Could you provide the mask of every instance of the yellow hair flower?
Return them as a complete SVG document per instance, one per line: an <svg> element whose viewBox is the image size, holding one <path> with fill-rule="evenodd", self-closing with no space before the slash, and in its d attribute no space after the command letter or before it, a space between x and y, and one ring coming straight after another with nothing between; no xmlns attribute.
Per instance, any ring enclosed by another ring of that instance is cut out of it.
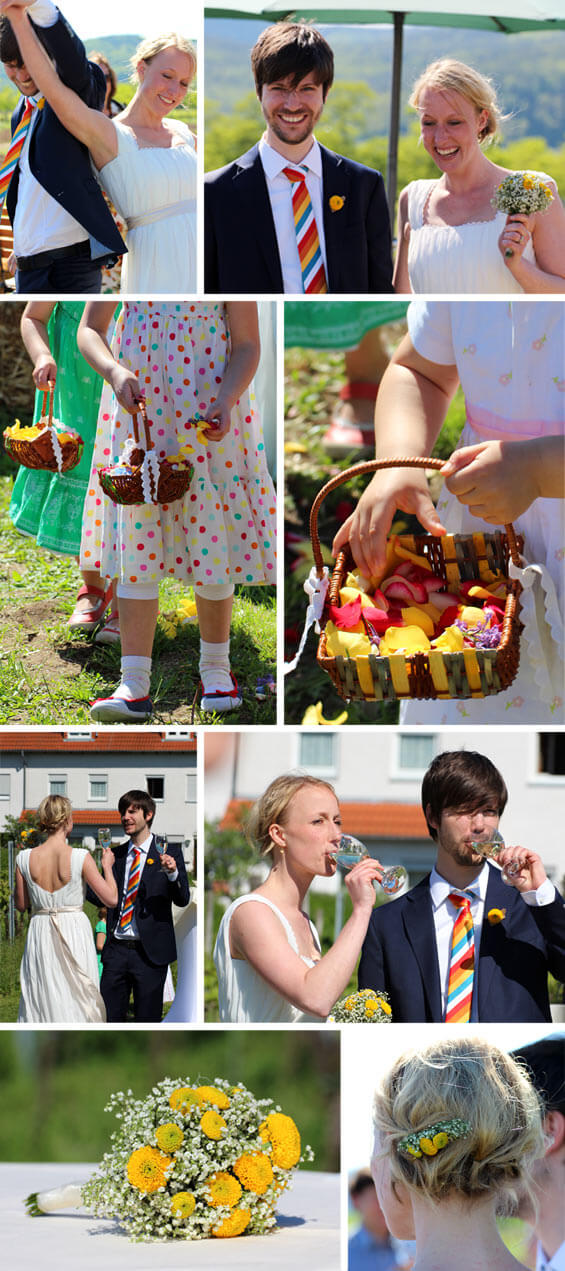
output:
<svg viewBox="0 0 565 1271"><path fill-rule="evenodd" d="M196 1200L193 1194L189 1192L180 1192L173 1195L171 1202L171 1210L174 1217L185 1219L189 1218L194 1211L196 1204Z"/></svg>
<svg viewBox="0 0 565 1271"><path fill-rule="evenodd" d="M173 1111L178 1111L186 1116L194 1106L200 1106L200 1100L195 1089L187 1087L181 1087L173 1091L169 1097L169 1103Z"/></svg>
<svg viewBox="0 0 565 1271"><path fill-rule="evenodd" d="M204 1134L209 1138L213 1140L219 1140L227 1126L226 1120L216 1112L209 1110L204 1113L200 1122L200 1126Z"/></svg>
<svg viewBox="0 0 565 1271"><path fill-rule="evenodd" d="M332 195L329 199L329 207L332 212L338 211L342 209L345 201L345 197L340 195Z"/></svg>
<svg viewBox="0 0 565 1271"><path fill-rule="evenodd" d="M440 1132L434 1136L432 1141L435 1148L439 1150L448 1145L449 1139L445 1132Z"/></svg>
<svg viewBox="0 0 565 1271"><path fill-rule="evenodd" d="M127 1175L131 1184L142 1192L151 1193L156 1191L165 1185L167 1180L167 1171L173 1163L172 1158L165 1155L156 1148L147 1146L136 1150L128 1160L127 1169Z"/></svg>
<svg viewBox="0 0 565 1271"><path fill-rule="evenodd" d="M252 1215L248 1209L235 1209L221 1224L212 1229L212 1233L215 1237L224 1238L238 1236L245 1230L249 1223Z"/></svg>
<svg viewBox="0 0 565 1271"><path fill-rule="evenodd" d="M208 1191L207 1201L210 1206L216 1207L227 1206L231 1208L237 1204L242 1194L242 1187L239 1181L226 1171L218 1171L206 1180Z"/></svg>
<svg viewBox="0 0 565 1271"><path fill-rule="evenodd" d="M427 1137L423 1136L419 1141L421 1150L425 1155L432 1156L437 1154L438 1148L435 1144L434 1141Z"/></svg>
<svg viewBox="0 0 565 1271"><path fill-rule="evenodd" d="M422 1158L422 1152L416 1148L410 1145L406 1146L406 1150L412 1157L417 1158Z"/></svg>
<svg viewBox="0 0 565 1271"><path fill-rule="evenodd" d="M251 1191L259 1195L264 1194L273 1181L274 1177L270 1160L265 1152L256 1152L252 1153L243 1153L231 1168L246 1190Z"/></svg>
<svg viewBox="0 0 565 1271"><path fill-rule="evenodd" d="M210 1103L217 1108L224 1110L230 1107L230 1100L224 1092L212 1086L202 1086L197 1088L195 1093L198 1097L201 1104Z"/></svg>
<svg viewBox="0 0 565 1271"><path fill-rule="evenodd" d="M301 1151L300 1134L293 1120L284 1114L275 1112L268 1115L264 1122L259 1126L259 1135L263 1142L271 1142L271 1154L274 1164L285 1169L291 1168L299 1162Z"/></svg>
<svg viewBox="0 0 565 1271"><path fill-rule="evenodd" d="M183 1141L184 1137L182 1129L174 1123L166 1123L157 1127L155 1138L160 1149L167 1152L173 1152L177 1150Z"/></svg>

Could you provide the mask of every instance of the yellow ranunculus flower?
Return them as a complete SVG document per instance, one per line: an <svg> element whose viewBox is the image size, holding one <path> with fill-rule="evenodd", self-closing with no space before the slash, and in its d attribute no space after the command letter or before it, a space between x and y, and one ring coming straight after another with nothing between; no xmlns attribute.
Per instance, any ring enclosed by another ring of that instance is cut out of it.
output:
<svg viewBox="0 0 565 1271"><path fill-rule="evenodd" d="M440 1132L433 1136L433 1144L437 1150L444 1148L448 1144L449 1140L447 1134L444 1132Z"/></svg>
<svg viewBox="0 0 565 1271"><path fill-rule="evenodd" d="M345 200L343 196L337 195L332 195L329 199L329 205L332 212L338 211L342 209L344 205Z"/></svg>

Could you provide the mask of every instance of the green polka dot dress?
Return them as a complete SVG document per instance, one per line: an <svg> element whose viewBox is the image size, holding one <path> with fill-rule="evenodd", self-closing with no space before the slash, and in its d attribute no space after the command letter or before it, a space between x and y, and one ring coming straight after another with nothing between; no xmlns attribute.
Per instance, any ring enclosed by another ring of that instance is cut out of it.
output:
<svg viewBox="0 0 565 1271"><path fill-rule="evenodd" d="M202 416L215 399L230 356L230 339L224 304L155 302L124 303L114 332L113 353L120 364L135 372L145 395L155 450L160 458L175 455L188 442L193 448L194 477L184 497L167 505L116 506L102 493L97 476L97 468L118 463L122 446L132 431L132 417L118 404L108 384L103 388L92 470L85 506L81 552L81 568L99 571L103 576L129 583L154 583L169 575L195 586L230 582L245 584L275 583L275 493L266 465L261 426L253 393L247 390L232 410L230 433L215 445L198 440L194 419Z"/></svg>

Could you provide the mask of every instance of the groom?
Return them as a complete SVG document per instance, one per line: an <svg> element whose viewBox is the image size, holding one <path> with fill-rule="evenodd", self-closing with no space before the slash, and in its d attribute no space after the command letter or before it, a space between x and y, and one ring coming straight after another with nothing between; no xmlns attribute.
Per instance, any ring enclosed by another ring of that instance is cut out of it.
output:
<svg viewBox="0 0 565 1271"><path fill-rule="evenodd" d="M87 148L64 128L42 96L23 63L16 38L7 18L0 16L0 57L7 75L22 95L11 119L12 142L0 168L0 210L4 196L13 227L17 293L100 293L102 265L113 263L126 249L94 175ZM102 109L105 93L105 80L100 67L87 60L84 46L51 0L10 0L20 9L27 9L39 39L56 66L60 79L77 93L89 107ZM0 11L7 9L6 0L1 0Z"/></svg>
<svg viewBox="0 0 565 1271"><path fill-rule="evenodd" d="M262 32L250 55L256 89L267 127L259 143L237 160L205 178L205 291L215 293L387 293L393 291L389 216L382 177L378 172L327 150L312 135L333 81L334 53L322 35L307 24L280 22Z"/></svg>
<svg viewBox="0 0 565 1271"><path fill-rule="evenodd" d="M436 755L423 779L422 804L430 834L437 844L437 857L433 871L403 897L374 910L364 942L359 969L359 987L388 991L395 1022L542 1022L551 1020L547 980L549 971L558 979L565 979L565 905L546 875L540 857L528 848L505 848L498 858L504 866L513 856L523 864L518 875L505 884L500 871L473 850L472 843L494 830L507 802L507 790L501 774L486 756L463 750Z"/></svg>
<svg viewBox="0 0 565 1271"><path fill-rule="evenodd" d="M147 792L132 789L120 797L118 807L127 841L113 848L115 860L113 871L118 888L118 901L116 907L107 911L107 938L102 951L103 970L100 987L106 1008L108 1022L126 1021L130 993L133 992L134 1017L137 1022L160 1022L162 1017L163 991L168 966L177 956L171 908L173 903L181 908L189 904L189 887L181 849L173 845L161 857L155 849L152 825L156 809L155 802Z"/></svg>

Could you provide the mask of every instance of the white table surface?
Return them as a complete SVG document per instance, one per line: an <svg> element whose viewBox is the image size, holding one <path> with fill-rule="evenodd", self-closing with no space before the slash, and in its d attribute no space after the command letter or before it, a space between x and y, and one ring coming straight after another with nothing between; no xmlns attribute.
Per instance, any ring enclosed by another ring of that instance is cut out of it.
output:
<svg viewBox="0 0 565 1271"><path fill-rule="evenodd" d="M157 1242L142 1244L132 1242L113 1220L99 1219L83 1210L65 1211L39 1218L29 1218L22 1202L30 1192L41 1191L72 1182L84 1182L96 1166L82 1165L1 1163L0 1168L0 1228L7 1267L25 1271L126 1271L174 1271L177 1267L189 1271L261 1268L290 1268L294 1271L339 1271L340 1261L339 1216L339 1175L307 1171L295 1172L293 1189L281 1195L278 1213L278 1227L271 1235L216 1240Z"/></svg>

